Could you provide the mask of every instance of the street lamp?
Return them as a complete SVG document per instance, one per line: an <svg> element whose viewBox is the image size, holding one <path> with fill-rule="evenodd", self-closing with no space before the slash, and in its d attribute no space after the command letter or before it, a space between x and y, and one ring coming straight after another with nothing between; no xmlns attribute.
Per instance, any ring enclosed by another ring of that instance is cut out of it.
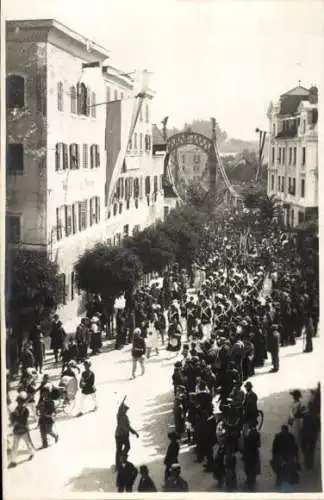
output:
<svg viewBox="0 0 324 500"><path fill-rule="evenodd" d="M263 155L265 140L267 132L262 130L256 127L255 132L259 134L259 141L258 162L258 166L255 178L255 181L257 181L259 176L260 171L262 167Z"/></svg>

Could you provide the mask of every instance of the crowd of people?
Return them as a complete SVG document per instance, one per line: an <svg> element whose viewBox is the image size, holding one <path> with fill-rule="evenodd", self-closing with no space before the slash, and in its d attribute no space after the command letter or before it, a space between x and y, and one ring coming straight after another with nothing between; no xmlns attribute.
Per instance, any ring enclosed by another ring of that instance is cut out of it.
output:
<svg viewBox="0 0 324 500"><path fill-rule="evenodd" d="M172 377L174 389L174 432L169 435L170 443L165 460L165 491L188 491L188 484L181 476L181 468L178 462L179 442L184 436L189 444L194 444L197 458L227 491L235 491L237 487L236 468L239 451L243 458L247 489L254 490L260 472L260 415L257 395L250 380L256 369L262 367L270 353L273 373L280 369L280 349L288 345L293 345L300 336L305 338L304 353L312 352L319 319L318 271L311 256L292 251L296 246L295 236L277 229L266 239L258 230L249 235L248 249L242 249L241 231L230 216L222 227L209 228L199 256L189 273L175 266L164 273L162 287L157 281L150 286L139 287L127 302L127 307L117 312L117 328L116 349L131 343L132 367L130 376L135 379L138 364L144 376L146 360L154 354L158 356L161 345L177 356ZM15 466L15 456L21 436L30 447L33 456L28 424L27 400L35 404L35 393L40 393L37 409L43 446L47 447L47 435L51 435L57 442L58 436L53 430L54 414L50 388L45 375L40 387L35 386L35 370L43 373L44 341L40 325L36 326L22 352L22 379L16 409L11 414L14 437L11 464ZM81 319L74 336L67 336L58 317L54 315L51 331L51 342L55 363L62 361L62 376L74 377L76 363L84 363L80 386L84 396L91 396L96 410L95 377L89 361L89 348L94 356L101 352L105 318L98 302L92 304L86 318ZM306 468L312 467L318 429L319 406L314 401L318 395L318 390L307 406L294 405L289 420L274 439L272 463L279 487L297 482L300 464L299 449L304 455ZM130 447L129 434L139 435L130 425L127 415L127 406L124 401L118 411L116 436L116 483L118 491L131 491L139 471L128 459ZM157 491L146 466L141 466L138 491Z"/></svg>

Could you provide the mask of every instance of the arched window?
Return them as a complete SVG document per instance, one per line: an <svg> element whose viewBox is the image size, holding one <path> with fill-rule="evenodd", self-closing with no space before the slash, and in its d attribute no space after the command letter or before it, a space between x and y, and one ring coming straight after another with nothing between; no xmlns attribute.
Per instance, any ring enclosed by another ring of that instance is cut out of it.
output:
<svg viewBox="0 0 324 500"><path fill-rule="evenodd" d="M9 75L6 80L6 93L7 107L12 108L20 108L24 107L25 103L25 82L23 77L19 75Z"/></svg>
<svg viewBox="0 0 324 500"><path fill-rule="evenodd" d="M78 114L83 115L87 115L88 113L88 96L87 89L84 83L79 83L77 86L77 106Z"/></svg>
<svg viewBox="0 0 324 500"><path fill-rule="evenodd" d="M72 114L76 114L77 112L77 95L75 86L72 86L70 90L70 100L71 98L70 105L70 110Z"/></svg>
<svg viewBox="0 0 324 500"><path fill-rule="evenodd" d="M64 89L63 84L62 82L58 82L57 87L57 109L62 112L64 108Z"/></svg>

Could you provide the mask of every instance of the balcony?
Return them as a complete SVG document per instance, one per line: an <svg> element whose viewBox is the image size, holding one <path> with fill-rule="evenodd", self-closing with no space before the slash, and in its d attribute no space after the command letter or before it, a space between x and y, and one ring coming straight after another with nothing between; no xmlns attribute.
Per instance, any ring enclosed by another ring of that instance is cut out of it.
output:
<svg viewBox="0 0 324 500"><path fill-rule="evenodd" d="M297 137L297 131L298 131L297 127L293 127L291 128L290 128L283 130L276 135L276 139L281 138L290 138Z"/></svg>

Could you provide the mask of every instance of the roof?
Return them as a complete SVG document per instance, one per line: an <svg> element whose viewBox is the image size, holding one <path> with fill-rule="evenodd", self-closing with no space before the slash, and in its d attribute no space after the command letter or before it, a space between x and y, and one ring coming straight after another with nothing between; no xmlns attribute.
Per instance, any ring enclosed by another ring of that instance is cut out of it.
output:
<svg viewBox="0 0 324 500"><path fill-rule="evenodd" d="M86 48L87 51L95 53L101 56L101 59L106 60L110 55L110 51L86 37L80 34L54 19L20 19L16 20L12 20L6 21L6 32L7 40L12 41L16 38L20 41L21 36L21 32L38 34L36 32L44 31L48 33L52 31L58 32L65 37L65 38L82 45Z"/></svg>
<svg viewBox="0 0 324 500"><path fill-rule="evenodd" d="M296 113L297 113L300 102L304 100L308 100L308 96L302 95L288 95L283 97L280 103L280 110L279 114L282 115L292 115Z"/></svg>
<svg viewBox="0 0 324 500"><path fill-rule="evenodd" d="M287 96L308 96L310 92L309 89L306 88L301 86L297 86L292 89L291 89L280 96L281 98Z"/></svg>
<svg viewBox="0 0 324 500"><path fill-rule="evenodd" d="M152 127L152 135L153 145L166 145L166 141L164 140L162 132L159 129L156 124L153 124Z"/></svg>

